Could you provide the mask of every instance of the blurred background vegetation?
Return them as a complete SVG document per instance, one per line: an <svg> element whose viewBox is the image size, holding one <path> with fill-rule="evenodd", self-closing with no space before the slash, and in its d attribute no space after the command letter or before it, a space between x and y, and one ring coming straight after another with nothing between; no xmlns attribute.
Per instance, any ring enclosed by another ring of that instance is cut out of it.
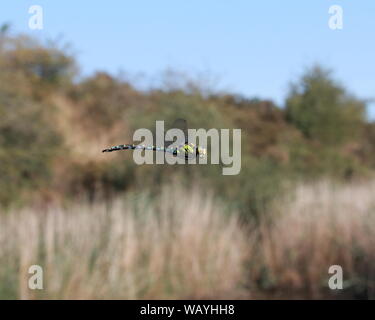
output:
<svg viewBox="0 0 375 320"><path fill-rule="evenodd" d="M245 218L255 216L265 210L271 199L288 183L302 179L314 180L326 176L342 180L358 179L372 175L375 164L374 153L375 126L365 116L366 102L355 97L335 79L332 73L323 66L313 66L291 84L288 96L283 107L271 102L224 92L211 92L202 88L187 76L170 72L166 83L173 84L146 91L139 91L130 83L102 71L77 82L78 70L74 57L65 50L53 44L42 44L27 36L8 36L5 27L0 37L0 173L0 202L3 207L33 202L42 204L71 200L78 195L82 197L109 199L119 193L146 188L156 191L161 183L186 174L195 178L188 180L214 188L215 192L239 209ZM194 166L135 166L128 152L106 155L99 153L106 146L132 142L132 133L139 127L153 128L156 120L165 120L168 125L176 118L186 118L191 128L242 128L242 170L238 176L222 176L220 165Z"/></svg>
<svg viewBox="0 0 375 320"><path fill-rule="evenodd" d="M375 166L375 124L366 118L366 101L352 95L325 66L314 65L292 82L284 105L277 105L271 101L241 96L230 92L218 92L207 90L190 78L177 73L169 74L167 83L173 84L149 90L139 90L130 82L104 72L98 72L86 78L80 78L75 58L66 50L52 43L46 44L24 35L9 36L6 28L1 28L0 41L0 205L5 212L28 206L42 209L51 206L64 206L81 201L109 203L115 198L135 196L146 193L151 200L160 196L160 185L178 184L187 190L197 189L211 191L226 209L239 212L241 221L255 223L267 216L276 200L297 184L328 179L339 183L346 182L354 183L373 178ZM177 118L186 118L191 128L242 128L242 170L238 176L222 176L220 165L175 166L163 165L134 165L131 152L101 154L102 148L118 144L131 143L134 130L141 127L154 128L156 119L171 123ZM266 288L271 278L258 268L259 277L253 281ZM277 269L269 268L277 276Z"/></svg>

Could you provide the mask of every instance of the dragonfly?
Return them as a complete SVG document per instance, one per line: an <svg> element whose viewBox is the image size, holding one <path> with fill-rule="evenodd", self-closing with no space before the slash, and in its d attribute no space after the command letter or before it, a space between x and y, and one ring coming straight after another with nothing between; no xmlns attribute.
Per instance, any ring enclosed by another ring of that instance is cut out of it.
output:
<svg viewBox="0 0 375 320"><path fill-rule="evenodd" d="M176 147L169 147L167 146L173 143L165 141L164 146L158 146L152 145L152 146L129 144L124 144L115 146L102 150L102 152L110 152L122 150L133 150L137 149L146 150L150 150L160 152L169 153L173 155L178 157L185 158L186 160L194 158L202 158L206 156L207 152L205 148L196 145L188 141L188 136L187 132L188 130L187 121L184 119L176 119L172 125L172 129L179 129L183 131L185 137L185 141L180 145Z"/></svg>

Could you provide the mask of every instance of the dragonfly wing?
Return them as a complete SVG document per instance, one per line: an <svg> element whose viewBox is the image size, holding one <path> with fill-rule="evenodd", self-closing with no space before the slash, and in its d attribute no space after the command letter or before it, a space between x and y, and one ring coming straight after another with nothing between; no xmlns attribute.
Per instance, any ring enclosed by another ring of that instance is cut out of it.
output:
<svg viewBox="0 0 375 320"><path fill-rule="evenodd" d="M183 131L185 138L185 139L184 143L187 144L188 142L188 130L187 121L184 119L178 118L180 119L176 119L173 124L173 128L179 129Z"/></svg>
<svg viewBox="0 0 375 320"><path fill-rule="evenodd" d="M184 140L177 142L181 145L187 144L188 140L188 131L187 122L185 119L179 118L180 119L176 119L168 129L178 129L182 131L184 135ZM172 143L176 141L176 137L174 137L171 134L166 136L166 137L168 140L172 140L174 138L174 141L165 141L165 146L167 147L171 145Z"/></svg>
<svg viewBox="0 0 375 320"><path fill-rule="evenodd" d="M186 153L185 156L185 158L190 159L196 158L196 154L194 153Z"/></svg>

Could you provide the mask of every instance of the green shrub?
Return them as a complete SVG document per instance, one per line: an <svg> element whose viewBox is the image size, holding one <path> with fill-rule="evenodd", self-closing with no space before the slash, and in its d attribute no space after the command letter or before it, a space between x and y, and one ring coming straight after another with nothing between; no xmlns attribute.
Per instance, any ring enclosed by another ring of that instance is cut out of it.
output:
<svg viewBox="0 0 375 320"><path fill-rule="evenodd" d="M0 91L0 197L0 204L7 205L13 200L18 199L24 190L29 189L30 190L42 186L50 176L52 168L52 161L61 146L62 141L58 133L54 130L53 123L49 123L44 117L43 109L45 106L36 104L24 98L14 97L6 93Z"/></svg>
<svg viewBox="0 0 375 320"><path fill-rule="evenodd" d="M298 83L293 83L286 104L286 118L293 124L308 138L318 141L323 145L336 146L352 140L358 137L361 129L364 125L365 113L365 106L363 102L349 95L344 88L331 78L330 72L318 66L306 72Z"/></svg>

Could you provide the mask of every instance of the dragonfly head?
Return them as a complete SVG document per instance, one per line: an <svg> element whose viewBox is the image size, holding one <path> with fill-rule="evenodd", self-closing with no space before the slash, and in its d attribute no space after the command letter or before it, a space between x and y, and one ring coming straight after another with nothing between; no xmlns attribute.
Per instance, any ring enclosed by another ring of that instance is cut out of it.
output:
<svg viewBox="0 0 375 320"><path fill-rule="evenodd" d="M200 158L204 158L207 154L207 150L206 149L202 147L198 147L197 150L198 148L198 153Z"/></svg>

